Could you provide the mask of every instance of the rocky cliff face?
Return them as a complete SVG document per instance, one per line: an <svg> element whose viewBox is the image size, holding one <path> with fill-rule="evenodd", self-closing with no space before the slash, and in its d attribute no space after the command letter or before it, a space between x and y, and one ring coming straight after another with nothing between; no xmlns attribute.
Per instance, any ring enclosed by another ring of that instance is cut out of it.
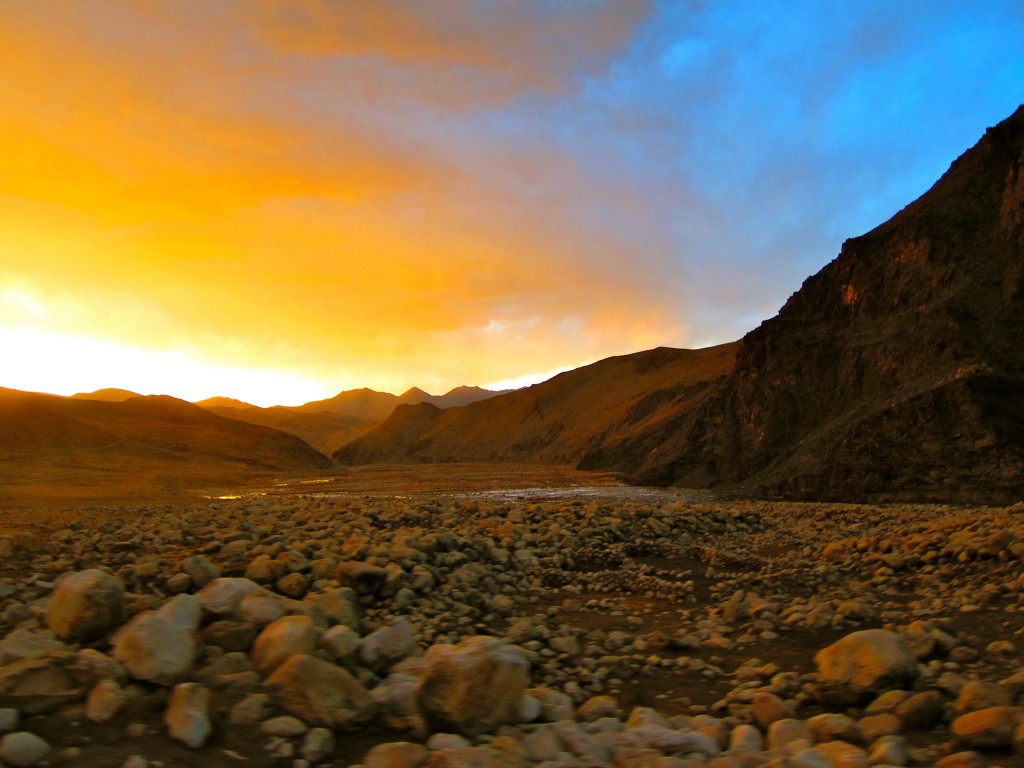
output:
<svg viewBox="0 0 1024 768"><path fill-rule="evenodd" d="M905 497L987 501L1018 500L1024 491L1024 190L1024 106L958 159L928 193L872 232L846 242L839 257L805 282L778 314L744 337L732 374L714 398L665 429L643 436L620 455L589 455L583 466L619 466L641 482L737 483L743 488L790 496L824 498Z"/></svg>

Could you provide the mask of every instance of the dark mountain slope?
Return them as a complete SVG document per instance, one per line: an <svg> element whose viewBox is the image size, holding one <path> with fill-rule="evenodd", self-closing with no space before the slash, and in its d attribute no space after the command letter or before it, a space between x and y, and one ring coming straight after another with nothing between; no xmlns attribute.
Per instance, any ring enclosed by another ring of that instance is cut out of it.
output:
<svg viewBox="0 0 1024 768"><path fill-rule="evenodd" d="M592 454L583 461L586 466L619 466L640 482L738 482L751 490L802 497L846 499L887 497L947 500L1010 501L1024 497L1024 204L1024 111L1023 107L957 160L929 192L874 231L846 242L839 257L807 281L776 316L743 338L734 372L718 395L677 423L637 438L626 455Z"/></svg>

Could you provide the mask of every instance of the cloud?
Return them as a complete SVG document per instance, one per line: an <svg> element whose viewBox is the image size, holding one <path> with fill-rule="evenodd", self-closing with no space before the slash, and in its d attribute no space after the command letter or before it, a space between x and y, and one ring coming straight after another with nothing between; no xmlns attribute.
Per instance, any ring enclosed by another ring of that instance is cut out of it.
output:
<svg viewBox="0 0 1024 768"><path fill-rule="evenodd" d="M552 0L500 3L478 3L453 0L412 4L395 0L350 0L342 4L325 0L295 0L283 3L272 0L261 2L241 2L235 11L260 37L280 52L319 57L369 60L373 67L358 69L360 75L413 98L452 105L468 94L474 99L512 98L529 90L563 91L571 82L605 64L608 56L626 41L647 10L647 2L560 2ZM413 86L404 90L403 80Z"/></svg>
<svg viewBox="0 0 1024 768"><path fill-rule="evenodd" d="M750 10L748 3L463 2L107 2L10 0L0 21L0 83L6 102L0 121L0 269L34 288L44 307L72 294L81 300L75 321L50 318L47 332L90 331L100 338L135 347L192 350L233 366L285 370L341 388L366 385L400 391L414 384L442 391L457 384L507 379L658 345L710 344L736 338L775 311L806 276L836 255L842 240L872 228L923 191L955 156L1021 101L1023 20L1016 4L996 2L966 14L951 4L825 6L807 1Z"/></svg>

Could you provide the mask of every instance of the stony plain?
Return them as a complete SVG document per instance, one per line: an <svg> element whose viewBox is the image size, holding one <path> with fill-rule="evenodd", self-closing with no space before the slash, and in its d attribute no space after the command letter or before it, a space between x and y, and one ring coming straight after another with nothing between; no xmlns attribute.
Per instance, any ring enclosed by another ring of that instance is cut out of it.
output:
<svg viewBox="0 0 1024 768"><path fill-rule="evenodd" d="M1021 660L1024 506L975 508L923 505L854 505L713 500L673 492L604 487L570 498L538 491L396 495L392 492L260 495L193 505L108 508L95 515L52 515L0 540L0 759L5 765L152 766L369 766L373 768L522 768L531 767L695 768L699 766L1022 765L1024 670Z"/></svg>

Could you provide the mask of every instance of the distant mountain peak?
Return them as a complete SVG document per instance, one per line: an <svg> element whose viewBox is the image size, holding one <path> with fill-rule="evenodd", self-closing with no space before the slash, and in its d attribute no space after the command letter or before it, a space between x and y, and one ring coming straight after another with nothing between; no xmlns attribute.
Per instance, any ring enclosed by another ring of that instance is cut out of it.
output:
<svg viewBox="0 0 1024 768"><path fill-rule="evenodd" d="M71 396L73 399L93 400L111 402L121 402L130 398L140 397L139 393L123 389L115 388L103 388L93 392L87 393L77 393Z"/></svg>
<svg viewBox="0 0 1024 768"><path fill-rule="evenodd" d="M259 407L249 403L233 398L217 396L194 402L200 407L209 408L216 407L227 408L246 409Z"/></svg>

